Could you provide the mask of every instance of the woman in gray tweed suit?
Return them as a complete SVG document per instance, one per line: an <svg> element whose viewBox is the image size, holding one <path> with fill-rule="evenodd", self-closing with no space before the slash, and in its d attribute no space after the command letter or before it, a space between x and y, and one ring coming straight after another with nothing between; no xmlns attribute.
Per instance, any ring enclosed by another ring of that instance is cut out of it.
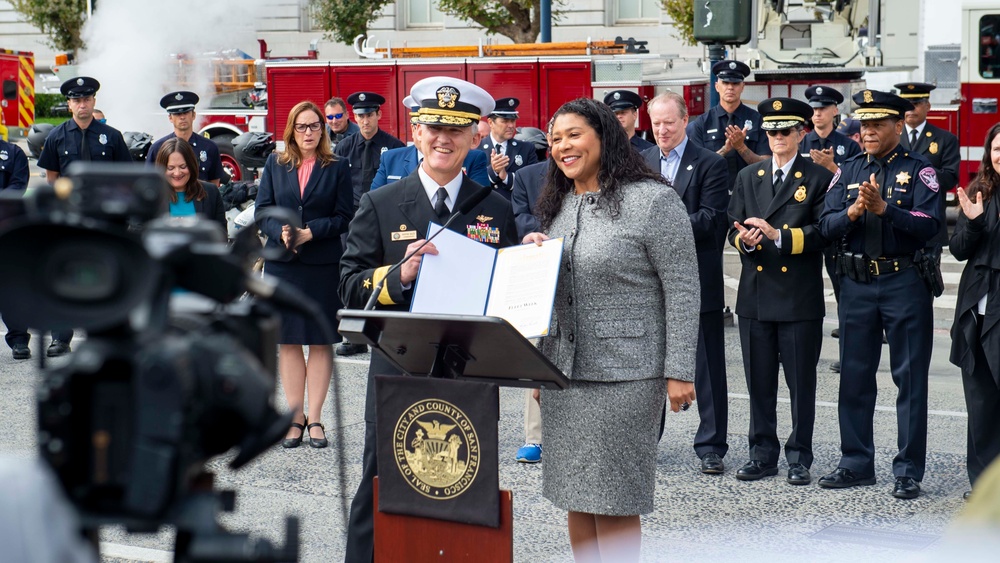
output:
<svg viewBox="0 0 1000 563"><path fill-rule="evenodd" d="M566 391L541 391L541 409L546 448L543 470L543 495L568 513L569 537L576 559L591 561L638 561L641 542L640 515L653 511L657 439L661 410L667 395L674 413L694 400L693 380L700 299L695 245L688 215L676 192L663 183L660 175L649 171L639 153L635 152L611 110L591 99L577 99L562 106L554 116L551 132L551 166L536 208L544 233L529 233L523 241L539 243L549 237L564 237L565 248L556 300L556 325L541 345L542 352L573 381Z"/></svg>

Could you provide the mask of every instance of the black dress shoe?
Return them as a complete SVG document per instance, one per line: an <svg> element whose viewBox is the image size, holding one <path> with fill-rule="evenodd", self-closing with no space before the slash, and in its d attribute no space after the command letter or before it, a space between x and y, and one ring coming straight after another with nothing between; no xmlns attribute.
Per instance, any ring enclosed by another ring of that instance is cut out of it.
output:
<svg viewBox="0 0 1000 563"><path fill-rule="evenodd" d="M758 480L764 477L777 475L778 470L776 465L770 465L758 460L749 461L737 471L736 476L737 480L750 481Z"/></svg>
<svg viewBox="0 0 1000 563"><path fill-rule="evenodd" d="M811 475L809 470L804 465L797 463L789 464L789 468L786 480L790 485L807 485L811 483Z"/></svg>
<svg viewBox="0 0 1000 563"><path fill-rule="evenodd" d="M292 422L291 427L301 430L298 436L294 438L285 438L282 442L282 448L297 448L301 443L303 439L303 435L305 434L306 426L303 424Z"/></svg>
<svg viewBox="0 0 1000 563"><path fill-rule="evenodd" d="M832 329L830 336L836 339L839 339L840 335L839 327Z"/></svg>
<svg viewBox="0 0 1000 563"><path fill-rule="evenodd" d="M844 468L837 468L835 471L819 479L818 483L820 487L829 488L847 488L857 486L867 486L874 485L876 481L875 477L862 477L858 475L851 470Z"/></svg>
<svg viewBox="0 0 1000 563"><path fill-rule="evenodd" d="M841 363L840 361L836 361L831 364L830 368L832 372L840 373L841 369Z"/></svg>
<svg viewBox="0 0 1000 563"><path fill-rule="evenodd" d="M968 501L971 495L971 491L967 491L963 493L963 500Z"/></svg>
<svg viewBox="0 0 1000 563"><path fill-rule="evenodd" d="M314 427L319 427L324 433L324 438L313 438L310 431L309 435L309 443L311 447L316 448L324 448L328 446L328 441L325 435L325 428L321 423L315 422L316 423L311 423L306 427L308 432Z"/></svg>
<svg viewBox="0 0 1000 563"><path fill-rule="evenodd" d="M912 478L903 476L905 477L896 477L892 495L897 498L902 499L914 499L918 497L920 493L920 487L918 482Z"/></svg>
<svg viewBox="0 0 1000 563"><path fill-rule="evenodd" d="M351 356L368 352L368 347L364 344L354 344L345 341L339 344L335 349L335 354L338 356Z"/></svg>
<svg viewBox="0 0 1000 563"><path fill-rule="evenodd" d="M23 360L31 358L31 353L29 347L25 344L16 344L12 346L12 353L13 359L18 360Z"/></svg>
<svg viewBox="0 0 1000 563"><path fill-rule="evenodd" d="M71 351L70 345L66 342L59 340L53 340L49 346L46 353L47 357L57 357L65 355Z"/></svg>
<svg viewBox="0 0 1000 563"><path fill-rule="evenodd" d="M701 459L701 472L704 474L723 474L725 467L722 459L718 454L711 452L704 455Z"/></svg>

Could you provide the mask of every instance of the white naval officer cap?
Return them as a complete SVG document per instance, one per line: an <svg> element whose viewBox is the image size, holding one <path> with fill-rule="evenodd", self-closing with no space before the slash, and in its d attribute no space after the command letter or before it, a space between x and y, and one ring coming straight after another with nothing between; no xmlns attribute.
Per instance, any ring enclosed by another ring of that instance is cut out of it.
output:
<svg viewBox="0 0 1000 563"><path fill-rule="evenodd" d="M495 105L494 99L482 88L464 80L442 76L424 78L411 87L410 95L419 104L419 108L412 119L413 123L462 127L476 124L485 116L493 112Z"/></svg>

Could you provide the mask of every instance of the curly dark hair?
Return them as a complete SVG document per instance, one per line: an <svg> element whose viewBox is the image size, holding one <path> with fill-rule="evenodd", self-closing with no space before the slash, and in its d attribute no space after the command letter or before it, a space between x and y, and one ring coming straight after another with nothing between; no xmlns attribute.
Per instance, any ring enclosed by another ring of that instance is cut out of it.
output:
<svg viewBox="0 0 1000 563"><path fill-rule="evenodd" d="M991 128L986 136L984 147L984 154L978 171L974 179L969 186L968 190L968 195L970 199L975 200L976 194L980 193L984 194L982 200L984 203L990 199L997 188L1000 187L1000 173L997 172L994 167L991 154L993 142L1000 133L1000 123L997 123Z"/></svg>
<svg viewBox="0 0 1000 563"><path fill-rule="evenodd" d="M621 187L627 184L644 180L666 183L660 174L649 169L640 153L633 148L625 131L609 107L592 99L580 98L563 104L552 117L552 124L562 115L574 114L583 118L588 125L594 129L601 144L600 155L598 208L607 208L612 218L619 216L622 198ZM548 172L545 183L536 203L536 214L539 218L543 230L547 230L560 210L566 195L574 191L574 182L566 177L553 158L550 151Z"/></svg>

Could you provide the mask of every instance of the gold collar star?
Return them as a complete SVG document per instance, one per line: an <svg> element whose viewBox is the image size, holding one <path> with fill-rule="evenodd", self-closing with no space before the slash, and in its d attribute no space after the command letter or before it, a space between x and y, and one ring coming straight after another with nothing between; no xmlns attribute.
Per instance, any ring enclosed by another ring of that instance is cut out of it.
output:
<svg viewBox="0 0 1000 563"><path fill-rule="evenodd" d="M366 278L363 282L363 287L366 289L370 289L371 287L371 280L370 278Z"/></svg>
<svg viewBox="0 0 1000 563"><path fill-rule="evenodd" d="M908 172L904 171L896 175L896 180L899 185L903 185L908 184L911 177Z"/></svg>

